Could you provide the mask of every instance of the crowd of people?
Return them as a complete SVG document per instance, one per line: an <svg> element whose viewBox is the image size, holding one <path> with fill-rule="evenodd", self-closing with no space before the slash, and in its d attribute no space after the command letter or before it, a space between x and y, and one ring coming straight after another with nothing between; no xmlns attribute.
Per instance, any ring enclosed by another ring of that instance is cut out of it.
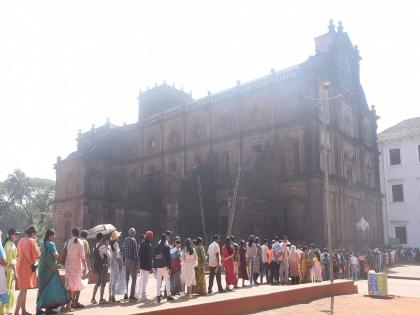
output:
<svg viewBox="0 0 420 315"><path fill-rule="evenodd" d="M241 239L237 243L232 235L221 242L219 235L214 235L212 242L206 248L202 237L182 240L177 236L173 238L169 231L159 236L155 244L153 231L149 231L137 237L135 228L130 228L127 237L120 243L121 232L115 231L107 235L97 233L95 243L91 248L87 240L88 232L73 228L71 238L65 242L63 250L59 253L55 244L55 231L49 228L39 243L35 226L30 226L24 232L24 236L18 241L19 232L15 229L9 229L5 242L0 245L0 315L11 314L14 306L14 314L28 315L26 308L26 300L27 290L38 287L36 310L37 314L55 314L60 311L69 311L85 307L79 301L81 291L87 287L89 272L97 276L91 300L92 304L116 303L119 296L131 302L148 300L147 287L150 275L154 274L156 281L156 302L160 303L163 298L171 301L177 296L190 299L194 294L204 295L213 293L214 279L219 293L229 292L238 287L241 281L241 287L259 285L264 283L274 285L290 285L329 280L329 262L332 258L333 274L335 279L346 278L355 280L365 278L369 270L382 271L384 267L399 262L415 263L420 261L419 249L404 248L367 250L363 252L351 252L344 250L334 250L330 255L326 249L319 250L314 244L302 246L291 244L286 237L262 240L252 235L246 240ZM14 294L15 280L19 288L19 293L16 300ZM65 269L64 284L60 276L59 269ZM108 300L104 298L109 275ZM225 286L222 285L222 269L225 276ZM205 275L207 269L209 273L208 285ZM164 293L160 292L164 283Z"/></svg>

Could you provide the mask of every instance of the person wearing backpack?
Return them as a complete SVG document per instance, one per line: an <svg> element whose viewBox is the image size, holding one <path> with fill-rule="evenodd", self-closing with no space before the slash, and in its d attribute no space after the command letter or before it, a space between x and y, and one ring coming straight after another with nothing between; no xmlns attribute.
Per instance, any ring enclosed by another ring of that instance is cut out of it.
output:
<svg viewBox="0 0 420 315"><path fill-rule="evenodd" d="M104 295L109 265L109 261L112 254L111 254L109 246L109 240L105 240L103 233L98 233L96 237L96 243L94 247L93 256L93 272L97 274L97 281L94 288L91 303L93 304L97 304L96 299L96 294L99 287L100 287L100 297L99 304L105 304L108 302L104 299Z"/></svg>
<svg viewBox="0 0 420 315"><path fill-rule="evenodd" d="M161 291L162 277L165 284L168 302L175 299L171 296L170 283L170 261L171 263L170 247L166 240L166 235L162 234L159 244L155 247L154 254L153 266L156 270L157 290L157 301L159 304L161 300L160 289Z"/></svg>

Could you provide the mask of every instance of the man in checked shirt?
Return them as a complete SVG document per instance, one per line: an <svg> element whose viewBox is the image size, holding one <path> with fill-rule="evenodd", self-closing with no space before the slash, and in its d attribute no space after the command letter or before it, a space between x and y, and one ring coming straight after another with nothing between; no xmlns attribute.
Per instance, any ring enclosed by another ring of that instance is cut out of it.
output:
<svg viewBox="0 0 420 315"><path fill-rule="evenodd" d="M124 240L123 245L123 260L126 267L126 273L127 291L128 293L128 284L131 275L131 287L129 299L131 301L137 301L137 298L135 296L135 291L137 275L138 265L138 248L136 238L135 240L136 235L136 231L134 228L130 228L128 232L129 236ZM127 294L126 294L124 298L127 299Z"/></svg>

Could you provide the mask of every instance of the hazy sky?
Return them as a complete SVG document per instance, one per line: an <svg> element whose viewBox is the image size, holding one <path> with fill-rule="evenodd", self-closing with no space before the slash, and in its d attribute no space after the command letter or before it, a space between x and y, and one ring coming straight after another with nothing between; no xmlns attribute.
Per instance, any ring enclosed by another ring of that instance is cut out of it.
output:
<svg viewBox="0 0 420 315"><path fill-rule="evenodd" d="M208 90L215 92L235 85L236 80L246 81L268 74L271 68L280 69L305 61L314 51L314 37L327 32L328 19L341 20L353 43L358 45L362 57L361 78L369 104L375 104L380 117L379 126L382 130L406 118L420 115L420 1L335 1L322 0L296 1L113 1L35 1L0 1L0 181L16 168L22 168L29 176L55 178L53 166L58 155L65 157L76 149L77 129L87 130L94 124L100 127L108 116L114 124L131 123L137 120L137 99L138 91L166 79L167 83L192 91L194 98L205 96Z"/></svg>

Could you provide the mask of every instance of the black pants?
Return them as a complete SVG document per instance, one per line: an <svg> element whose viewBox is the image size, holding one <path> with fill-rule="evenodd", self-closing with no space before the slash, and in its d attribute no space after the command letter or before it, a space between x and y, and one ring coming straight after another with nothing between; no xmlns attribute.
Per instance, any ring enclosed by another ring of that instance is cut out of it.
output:
<svg viewBox="0 0 420 315"><path fill-rule="evenodd" d="M271 273L270 278L271 282L279 282L279 270L280 264L278 262L274 261L273 260L270 266L271 267L270 269Z"/></svg>
<svg viewBox="0 0 420 315"><path fill-rule="evenodd" d="M263 263L262 265L262 269L260 275L260 282L262 285L264 276L265 274L266 278L266 282L269 282L269 270L270 266L268 262L267 263Z"/></svg>
<svg viewBox="0 0 420 315"><path fill-rule="evenodd" d="M299 276L291 276L293 286L295 284L299 284Z"/></svg>
<svg viewBox="0 0 420 315"><path fill-rule="evenodd" d="M223 289L221 282L221 267L210 267L209 284L208 290L209 292L212 291L214 279L215 275L219 293L220 292L224 290Z"/></svg>

